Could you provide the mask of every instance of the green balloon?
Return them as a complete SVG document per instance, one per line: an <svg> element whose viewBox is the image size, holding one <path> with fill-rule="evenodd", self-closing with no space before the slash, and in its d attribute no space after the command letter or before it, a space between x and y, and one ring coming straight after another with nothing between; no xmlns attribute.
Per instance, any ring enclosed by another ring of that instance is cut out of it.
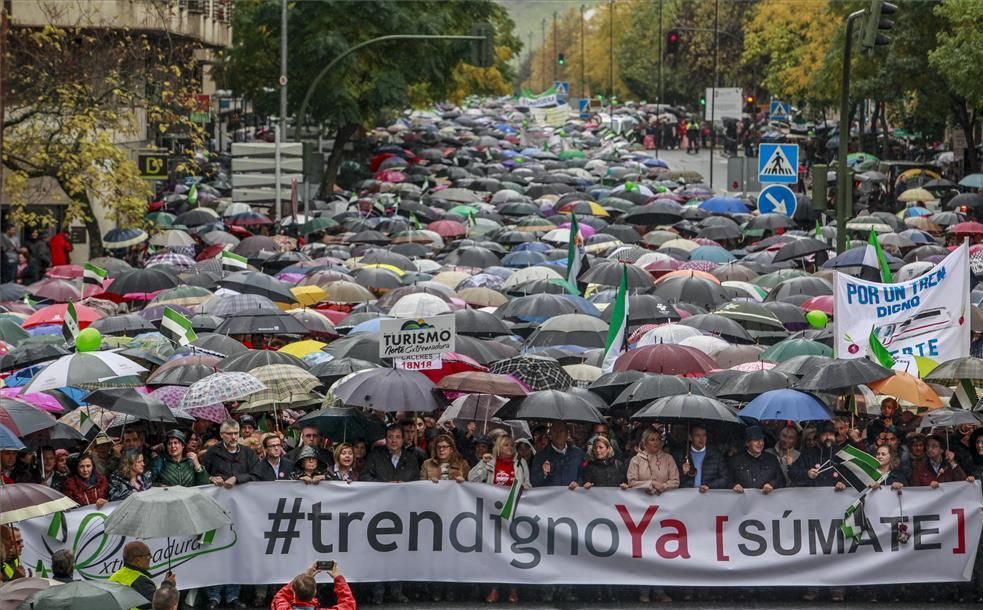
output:
<svg viewBox="0 0 983 610"><path fill-rule="evenodd" d="M81 330L75 341L77 352L87 352L98 351L101 345L102 341L101 333L96 328L86 328Z"/></svg>
<svg viewBox="0 0 983 610"><path fill-rule="evenodd" d="M825 312L818 310L811 310L806 315L806 319L811 326L816 329L822 329L826 327L829 321L829 317Z"/></svg>

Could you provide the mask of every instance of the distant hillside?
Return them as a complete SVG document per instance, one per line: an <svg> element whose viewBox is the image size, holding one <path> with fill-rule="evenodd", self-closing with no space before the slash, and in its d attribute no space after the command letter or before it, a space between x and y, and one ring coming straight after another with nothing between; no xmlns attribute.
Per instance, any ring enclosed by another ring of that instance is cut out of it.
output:
<svg viewBox="0 0 983 610"><path fill-rule="evenodd" d="M551 34L553 12L560 14L572 9L577 11L582 4L588 7L598 4L599 0L495 0L505 6L516 24L516 32L524 46L523 55L529 53L529 34L532 34L532 49L538 48L542 43L542 20L547 19L547 36Z"/></svg>

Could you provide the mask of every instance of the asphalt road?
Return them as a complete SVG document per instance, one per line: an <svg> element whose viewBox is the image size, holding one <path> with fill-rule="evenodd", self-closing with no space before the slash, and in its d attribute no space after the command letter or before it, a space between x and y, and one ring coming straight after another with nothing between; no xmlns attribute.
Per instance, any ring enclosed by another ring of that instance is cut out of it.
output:
<svg viewBox="0 0 983 610"><path fill-rule="evenodd" d="M688 154L683 150L660 150L657 156L667 162L672 170L681 171L696 171L703 175L706 181L710 181L710 154L708 149L703 149L697 154ZM727 157L723 154L723 150L718 146L713 155L714 174L713 179L713 188L722 190L726 189L727 169Z"/></svg>

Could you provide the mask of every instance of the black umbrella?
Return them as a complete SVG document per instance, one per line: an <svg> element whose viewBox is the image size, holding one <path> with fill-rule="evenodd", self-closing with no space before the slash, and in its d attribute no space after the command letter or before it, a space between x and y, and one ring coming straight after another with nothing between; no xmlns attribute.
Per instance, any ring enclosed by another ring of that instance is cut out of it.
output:
<svg viewBox="0 0 983 610"><path fill-rule="evenodd" d="M579 277L578 281L616 287L620 285L624 269L628 270L628 289L650 289L654 284L652 277L643 269L634 265L615 261L597 261L584 274Z"/></svg>
<svg viewBox="0 0 983 610"><path fill-rule="evenodd" d="M604 374L588 386L588 390L595 393L608 403L611 403L623 390L642 378L646 377L646 373L639 371L629 370L625 371L613 372Z"/></svg>
<svg viewBox="0 0 983 610"><path fill-rule="evenodd" d="M54 360L68 353L65 349L57 345L47 344L25 344L14 349L0 357L0 371L6 371L15 370L31 366L37 364Z"/></svg>
<svg viewBox="0 0 983 610"><path fill-rule="evenodd" d="M487 338L511 334L511 330L496 316L488 312L468 308L458 310L454 312L456 331L459 335L466 335L478 338Z"/></svg>
<svg viewBox="0 0 983 610"><path fill-rule="evenodd" d="M297 366L306 371L309 367L306 362L289 353L266 350L255 350L251 349L226 358L217 367L226 372L249 372L256 368L269 365L282 364Z"/></svg>
<svg viewBox="0 0 983 610"><path fill-rule="evenodd" d="M336 381L352 373L364 370L376 368L382 368L380 364L359 359L346 357L319 363L310 369L310 373L315 376L326 386L330 386Z"/></svg>
<svg viewBox="0 0 983 610"><path fill-rule="evenodd" d="M683 215L683 209L681 205L665 200L657 200L652 203L638 207L628 212L623 218L622 221L629 224L651 226L652 225L671 225L682 219Z"/></svg>
<svg viewBox="0 0 983 610"><path fill-rule="evenodd" d="M444 264L480 268L499 265L501 261L497 255L489 249L482 247L473 246L471 247L461 247L451 252L444 260Z"/></svg>
<svg viewBox="0 0 983 610"><path fill-rule="evenodd" d="M227 276L219 282L222 287L244 294L254 294L266 297L275 302L288 303L288 304L296 302L296 298L290 290L290 285L264 273L249 271L240 271Z"/></svg>
<svg viewBox="0 0 983 610"><path fill-rule="evenodd" d="M486 366L496 362L517 356L519 352L516 348L499 342L483 340L464 335L456 336L455 348L456 352L465 355Z"/></svg>
<svg viewBox="0 0 983 610"><path fill-rule="evenodd" d="M629 329L633 330L643 325L675 321L680 319L679 313L662 298L654 295L632 295L628 297L629 312L628 321ZM601 320L610 323L614 308L609 306L602 312Z"/></svg>
<svg viewBox="0 0 983 610"><path fill-rule="evenodd" d="M795 240L787 243L778 251L772 260L775 263L804 257L809 255L827 251L830 247L826 242L811 238L804 238Z"/></svg>
<svg viewBox="0 0 983 610"><path fill-rule="evenodd" d="M292 334L303 335L308 332L303 325L289 314L265 309L249 309L229 315L226 319L215 331L220 334L233 335L268 334Z"/></svg>
<svg viewBox="0 0 983 610"><path fill-rule="evenodd" d="M693 304L706 308L715 308L729 300L722 290L720 285L709 280L695 276L686 276L682 277L673 277L660 282L654 290L654 294L663 298L672 303L682 303Z"/></svg>
<svg viewBox="0 0 983 610"><path fill-rule="evenodd" d="M604 229L604 233L610 235L627 244L637 244L642 241L642 237L632 225L628 224L612 224Z"/></svg>
<svg viewBox="0 0 983 610"><path fill-rule="evenodd" d="M634 411L660 398L669 396L690 394L705 395L702 386L693 380L670 375L652 374L642 377L627 387L615 398L611 402L611 406L623 408L627 410Z"/></svg>
<svg viewBox="0 0 983 610"><path fill-rule="evenodd" d="M315 426L323 436L337 443L358 440L364 440L370 444L377 440L385 437L385 427L381 421L366 414L358 409L350 407L326 407L303 416L295 422L294 427Z"/></svg>
<svg viewBox="0 0 983 610"><path fill-rule="evenodd" d="M198 314L193 316L189 319L192 324L192 328L200 335L200 333L213 331L220 326L223 320L222 318L205 314Z"/></svg>
<svg viewBox="0 0 983 610"><path fill-rule="evenodd" d="M226 335L210 332L199 333L196 340L191 343L191 346L201 348L228 356L232 356L246 351L249 349L240 342Z"/></svg>
<svg viewBox="0 0 983 610"><path fill-rule="evenodd" d="M155 327L151 322L136 314L123 314L100 319L96 320L89 325L94 328L104 335L129 335L156 331Z"/></svg>
<svg viewBox="0 0 983 610"><path fill-rule="evenodd" d="M500 307L495 311L495 315L502 319L511 319L519 321L539 321L565 314L576 313L583 313L573 301L560 295L548 294L531 294L531 295L515 298Z"/></svg>
<svg viewBox="0 0 983 610"><path fill-rule="evenodd" d="M786 374L769 370L746 372L728 379L718 387L715 393L719 398L729 398L734 400L747 401L764 392L776 389L787 389L792 387L792 382Z"/></svg>
<svg viewBox="0 0 983 610"><path fill-rule="evenodd" d="M381 365L383 361L379 354L379 336L375 333L359 333L344 337L333 342L323 350L337 359L350 358L369 362ZM459 347L461 338L458 337L456 342Z"/></svg>
<svg viewBox="0 0 983 610"><path fill-rule="evenodd" d="M574 393L557 390L544 390L534 392L520 399L512 400L497 412L496 416L503 419L536 420L543 420L572 422L591 424L606 422L604 417L596 407L585 397Z"/></svg>
<svg viewBox="0 0 983 610"><path fill-rule="evenodd" d="M132 269L123 273L115 279L105 292L121 296L129 294L148 294L175 287L180 284L180 280L173 274L156 267Z"/></svg>
<svg viewBox="0 0 983 610"><path fill-rule="evenodd" d="M127 414L146 421L165 422L173 423L177 422L170 410L163 401L156 397L148 394L143 394L132 388L112 388L110 389L100 389L89 393L85 398L86 402L117 412Z"/></svg>
<svg viewBox="0 0 983 610"><path fill-rule="evenodd" d="M796 385L796 389L808 391L829 391L873 382L895 375L893 371L864 358L854 358L852 359L834 359L825 366L818 368L804 378Z"/></svg>
<svg viewBox="0 0 983 610"><path fill-rule="evenodd" d="M754 340L745 328L736 321L721 315L709 313L694 315L680 321L679 324L695 328L707 334L711 334L733 343L754 343Z"/></svg>
<svg viewBox="0 0 983 610"><path fill-rule="evenodd" d="M155 371L146 379L146 386L160 386L171 385L188 386L216 372L219 359L213 356L189 356L166 364Z"/></svg>
<svg viewBox="0 0 983 610"><path fill-rule="evenodd" d="M608 324L595 317L582 314L566 314L545 320L528 338L526 342L527 347L546 347L558 345L572 345L587 348L604 348L608 331Z"/></svg>
<svg viewBox="0 0 983 610"><path fill-rule="evenodd" d="M662 397L632 416L630 420L645 422L720 422L736 424L740 424L736 413L723 403L713 398L694 394L686 394Z"/></svg>
<svg viewBox="0 0 983 610"><path fill-rule="evenodd" d="M783 281L774 287L768 294L765 299L767 301L778 301L787 300L788 297L801 295L808 297L829 295L833 295L833 289L830 283L819 277L808 276L792 278Z"/></svg>

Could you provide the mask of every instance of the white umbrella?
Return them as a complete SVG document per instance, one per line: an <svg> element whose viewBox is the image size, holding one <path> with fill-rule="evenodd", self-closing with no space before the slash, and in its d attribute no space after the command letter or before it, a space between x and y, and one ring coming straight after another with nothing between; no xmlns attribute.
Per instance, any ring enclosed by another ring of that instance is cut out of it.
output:
<svg viewBox="0 0 983 610"><path fill-rule="evenodd" d="M692 327L679 324L664 324L645 333L638 342L636 347L641 347L649 345L663 344L678 344L684 340L693 337L699 337L704 335L697 329Z"/></svg>
<svg viewBox="0 0 983 610"><path fill-rule="evenodd" d="M107 351L83 352L63 356L46 367L32 379L24 389L24 393L40 392L70 386L89 385L125 376L137 375L148 370L144 367L116 353Z"/></svg>
<svg viewBox="0 0 983 610"><path fill-rule="evenodd" d="M701 351L708 355L712 355L730 346L730 343L717 337L709 336L695 336L682 340L678 345L692 347Z"/></svg>
<svg viewBox="0 0 983 610"><path fill-rule="evenodd" d="M213 499L198 489L179 486L166 487L155 487L143 492L130 494L106 519L104 529L106 534L136 537L145 539L175 537L190 537L232 525L231 516Z"/></svg>
<svg viewBox="0 0 983 610"><path fill-rule="evenodd" d="M440 298L434 295L426 293L414 293L402 297L393 305L389 312L390 315L399 318L419 318L433 316L450 312L451 308L447 302Z"/></svg>
<svg viewBox="0 0 983 610"><path fill-rule="evenodd" d="M267 388L264 384L250 374L242 372L217 372L201 379L190 386L178 405L178 409L183 410L241 399Z"/></svg>

